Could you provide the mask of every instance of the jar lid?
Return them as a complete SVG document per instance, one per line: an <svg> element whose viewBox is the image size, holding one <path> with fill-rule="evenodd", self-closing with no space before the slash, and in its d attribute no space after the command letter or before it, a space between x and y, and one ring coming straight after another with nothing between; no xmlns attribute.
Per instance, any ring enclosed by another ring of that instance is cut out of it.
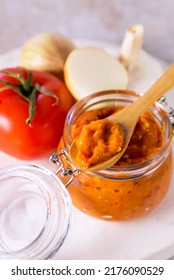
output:
<svg viewBox="0 0 174 280"><path fill-rule="evenodd" d="M7 167L0 170L0 253L0 259L50 259L54 257L62 246L69 230L72 206L70 197L65 187L55 174L45 168L36 165L28 164Z"/></svg>

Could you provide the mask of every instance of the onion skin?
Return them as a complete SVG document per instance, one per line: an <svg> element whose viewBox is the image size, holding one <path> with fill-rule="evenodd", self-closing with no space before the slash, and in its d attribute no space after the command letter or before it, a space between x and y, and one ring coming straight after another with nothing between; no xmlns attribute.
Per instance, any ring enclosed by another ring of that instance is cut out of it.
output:
<svg viewBox="0 0 174 280"><path fill-rule="evenodd" d="M36 70L50 73L62 77L63 70L66 59L70 52L76 48L71 40L59 34L55 33L39 33L34 36L28 39L21 49L20 53L19 62L19 66L32 70Z"/></svg>

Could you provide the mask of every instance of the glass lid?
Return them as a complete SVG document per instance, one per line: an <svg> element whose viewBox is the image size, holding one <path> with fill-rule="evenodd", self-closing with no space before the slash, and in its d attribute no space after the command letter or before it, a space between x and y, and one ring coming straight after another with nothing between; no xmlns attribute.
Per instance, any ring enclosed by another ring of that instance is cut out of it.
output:
<svg viewBox="0 0 174 280"><path fill-rule="evenodd" d="M48 170L39 166L27 164L28 165L19 165L7 167L0 170L0 259L50 259L57 253L64 242L65 239L69 230L71 211L71 199L65 187L55 174Z"/></svg>

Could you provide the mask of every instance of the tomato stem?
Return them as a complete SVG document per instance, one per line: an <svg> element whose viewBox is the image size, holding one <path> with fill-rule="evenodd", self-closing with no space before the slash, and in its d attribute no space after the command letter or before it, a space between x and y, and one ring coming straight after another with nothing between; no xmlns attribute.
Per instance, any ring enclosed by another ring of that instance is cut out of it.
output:
<svg viewBox="0 0 174 280"><path fill-rule="evenodd" d="M7 77L11 77L16 79L21 83L16 83L7 81L2 79L0 79L0 83L4 84L4 87L0 88L0 92L11 88L23 98L27 101L29 102L29 116L26 121L27 124L30 125L35 115L36 109L37 92L53 97L56 100L53 104L53 106L58 104L58 97L54 94L46 89L42 87L38 84L33 84L33 78L32 73L30 70L26 70L28 74L28 78L26 79L21 75L22 74L5 71L0 71L0 74L6 75Z"/></svg>
<svg viewBox="0 0 174 280"><path fill-rule="evenodd" d="M30 124L32 119L33 119L35 113L36 107L36 93L37 89L34 88L31 93L30 95L29 102L29 117L26 121L27 124Z"/></svg>

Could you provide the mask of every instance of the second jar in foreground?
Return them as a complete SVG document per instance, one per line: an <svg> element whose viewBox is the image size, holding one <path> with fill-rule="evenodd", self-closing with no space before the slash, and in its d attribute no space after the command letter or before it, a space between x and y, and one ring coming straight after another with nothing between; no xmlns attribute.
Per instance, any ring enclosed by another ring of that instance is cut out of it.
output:
<svg viewBox="0 0 174 280"><path fill-rule="evenodd" d="M158 138L160 143L160 136L162 140L161 145L152 156L139 162L135 160L130 164L124 163L120 165L116 165L109 169L96 172L82 172L76 175L73 181L68 188L74 205L82 211L94 217L107 220L126 220L131 218L140 216L148 212L157 206L166 195L170 183L172 172L172 157L171 153L172 133L172 127L169 119L166 113L158 106L152 106L150 109L150 114L153 118L159 129L159 135L152 134L149 139ZM76 103L69 112L66 119L64 133L58 147L58 153L63 147L68 152L73 140L73 136L77 133L79 128L73 125L78 122L79 117L84 115L88 110L91 120L97 119L90 113L96 111L100 112L106 110L102 108L111 108L111 112L115 108L119 108L124 107L135 101L137 97L135 93L128 91L107 91L94 94ZM139 149L146 149L144 143ZM63 160L65 166L69 166L67 161ZM81 125L83 125L89 120L85 120ZM101 114L101 118L108 116ZM139 134L135 137L141 137ZM65 179L60 178L64 181Z"/></svg>

